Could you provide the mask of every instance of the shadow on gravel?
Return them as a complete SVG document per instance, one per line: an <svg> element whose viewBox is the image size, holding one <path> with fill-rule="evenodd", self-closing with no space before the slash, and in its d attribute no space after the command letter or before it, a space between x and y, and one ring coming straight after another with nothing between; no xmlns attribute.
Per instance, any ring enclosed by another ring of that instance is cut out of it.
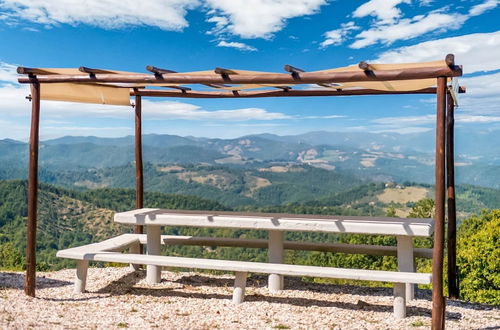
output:
<svg viewBox="0 0 500 330"><path fill-rule="evenodd" d="M25 276L23 273L7 272L0 272L0 289L4 288L23 289ZM40 289L58 287L72 285L73 283L66 281L59 280L43 277L45 276L36 276L36 285L37 289Z"/></svg>
<svg viewBox="0 0 500 330"><path fill-rule="evenodd" d="M145 271L137 271L128 274L98 290L97 293L105 293L113 296L130 295L170 298L219 299L232 300L232 289L234 278L213 278L209 276L199 275L185 276L171 283L182 284L182 288L154 287L133 287L145 277ZM251 276L247 283L247 294L245 298L245 302L264 302L309 307L313 306L322 307L333 307L342 309L392 313L394 309L392 305L371 304L360 300L356 303L333 301L318 299L266 295L251 293L251 288L263 287L267 286L267 276ZM294 278L287 278L286 284L296 291L300 284L300 290L307 291L313 291L331 294L350 294L392 296L392 288L356 287L352 286L311 283L307 283ZM431 310L423 307L407 306L407 316L418 316L431 317ZM199 292L201 286L220 287L229 289L227 294L205 293ZM446 320L461 320L462 314L454 312L446 312ZM419 290L423 300L429 296L428 290Z"/></svg>
<svg viewBox="0 0 500 330"><path fill-rule="evenodd" d="M393 288L375 287L367 287L351 285L321 284L323 283L306 282L297 277L285 277L285 289L291 289L295 290L331 294L345 294L362 295L385 296L393 296ZM196 275L185 276L174 282L184 284L196 286L233 287L234 278L213 278L207 275L198 274ZM252 274L247 280L247 287L261 288L267 286L268 277L263 275L258 275ZM428 296L419 292L424 290L418 290L417 298L426 299Z"/></svg>

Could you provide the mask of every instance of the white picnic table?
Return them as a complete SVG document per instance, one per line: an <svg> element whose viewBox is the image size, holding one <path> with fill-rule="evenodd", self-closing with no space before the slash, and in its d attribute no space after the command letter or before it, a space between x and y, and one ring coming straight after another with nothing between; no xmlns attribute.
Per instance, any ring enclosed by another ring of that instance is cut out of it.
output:
<svg viewBox="0 0 500 330"><path fill-rule="evenodd" d="M255 213L204 211L191 211L147 208L115 213L114 222L132 225L145 225L147 234L123 234L104 241L58 251L57 257L77 259L75 287L76 292L84 292L89 261L100 261L130 263L136 270L139 265L146 265L146 281L152 284L161 282L161 267L177 267L233 271L235 275L233 298L234 303L243 303L247 276L248 272L269 274L268 288L272 292L282 290L284 286L283 276L305 276L361 280L389 282L394 284L394 314L398 319L406 316L406 302L414 298L414 284L429 284L432 278L431 274L415 272L414 256L431 258L431 249L413 249L413 237L430 237L434 232L434 219L409 219L382 217L305 215L270 213ZM398 271L386 271L283 264L284 249L308 250L383 255L397 255ZM190 258L160 255L161 244L263 247L268 247L268 263L228 260ZM285 231L299 231L346 234L392 235L397 237L397 247L330 243L284 241ZM268 240L161 235L161 226L177 226L263 230L268 231ZM143 244L147 249L147 254L141 254L139 248ZM121 253L128 248L130 253Z"/></svg>
<svg viewBox="0 0 500 330"><path fill-rule="evenodd" d="M263 213L222 212L214 211L188 211L148 208L143 208L114 214L114 222L133 225L144 225L147 229L147 250L149 255L156 255L160 254L161 238L160 226L183 226L240 229L267 230L269 234L268 239L268 258L270 263L283 263L284 247L284 231L304 231L330 233L384 235L393 235L397 237L398 270L405 272L414 272L414 254L412 237L417 236L429 237L433 232L433 219L421 218L408 219L385 217L338 216L300 215L295 214ZM269 274L268 288L272 291L277 291L283 289L283 277L275 274ZM150 264L147 268L147 280L152 283L159 282L160 267ZM413 299L413 285L407 285L406 295L408 299Z"/></svg>

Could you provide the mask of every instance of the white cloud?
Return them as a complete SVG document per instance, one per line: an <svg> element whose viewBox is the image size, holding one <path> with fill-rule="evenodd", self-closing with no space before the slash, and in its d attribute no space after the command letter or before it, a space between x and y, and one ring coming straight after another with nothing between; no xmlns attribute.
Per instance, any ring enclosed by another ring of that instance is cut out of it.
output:
<svg viewBox="0 0 500 330"><path fill-rule="evenodd" d="M124 0L37 0L1 0L0 8L3 12L3 20L14 21L20 19L46 25L69 24L74 25L82 23L107 28L118 28L142 25L155 26L167 30L181 30L189 25L185 18L187 10L192 9L199 5L199 0L150 0L146 1Z"/></svg>
<svg viewBox="0 0 500 330"><path fill-rule="evenodd" d="M497 73L484 75L474 77L464 78L459 81L461 85L466 86L467 90L466 94L460 94L459 99L459 111L469 114L476 115L500 115L500 72Z"/></svg>
<svg viewBox="0 0 500 330"><path fill-rule="evenodd" d="M217 24L212 33L227 33L239 36L243 38L269 38L274 33L281 30L285 24L286 20L291 18L314 14L322 5L326 4L326 0L205 0L206 6L212 9L208 14L213 16L208 20Z"/></svg>
<svg viewBox="0 0 500 330"><path fill-rule="evenodd" d="M20 123L6 120L0 120L0 139L8 138L26 141L29 133L29 126L21 124Z"/></svg>
<svg viewBox="0 0 500 330"><path fill-rule="evenodd" d="M147 118L180 119L191 120L195 120L199 121L203 120L222 121L228 121L273 120L290 119L291 117L282 113L269 112L264 109L258 108L249 108L230 110L220 110L210 111L201 109L199 106L185 103L168 101L143 101L144 117Z"/></svg>
<svg viewBox="0 0 500 330"><path fill-rule="evenodd" d="M257 51L257 48L254 47L246 44L244 43L236 42L232 42L220 41L217 45L217 47L223 47L234 48L243 51Z"/></svg>
<svg viewBox="0 0 500 330"><path fill-rule="evenodd" d="M398 40L405 40L413 38L432 31L439 30L444 31L458 28L466 21L467 17L459 14L448 14L436 11L425 15L414 16L413 18L401 19L396 24L390 24L378 25L368 30L363 31L356 36L357 40L350 45L351 48L358 49L381 42L381 43L390 44Z"/></svg>
<svg viewBox="0 0 500 330"><path fill-rule="evenodd" d="M150 0L144 1L126 0L0 0L0 20L10 24L16 24L22 21L34 22L48 27L60 24L86 24L110 29L144 25L157 27L166 30L180 31L189 25L186 16L188 10L203 8L208 17L207 21L216 25L209 33L214 34L226 33L246 38L269 38L274 33L281 30L288 19L316 13L322 5L326 4L328 0Z"/></svg>
<svg viewBox="0 0 500 330"><path fill-rule="evenodd" d="M492 116L478 115L474 115L458 114L454 117L456 121L462 123L485 123L500 122L500 116Z"/></svg>
<svg viewBox="0 0 500 330"><path fill-rule="evenodd" d="M402 127L396 128L398 127L388 128L379 128L373 127L369 129L370 132L375 133L391 133L408 134L423 133L432 130L432 128L428 127Z"/></svg>
<svg viewBox="0 0 500 330"><path fill-rule="evenodd" d="M467 12L450 12L448 7L442 7L437 10L429 11L428 13L411 17L406 17L400 7L403 4L410 5L415 2L411 0L369 0L360 6L352 13L352 17L356 19L361 19L370 16L376 18L370 22L369 28L359 33L354 37L356 40L350 44L350 48L358 49L379 43L387 45L399 40L408 40L428 33L437 32L442 32L460 28L471 17L480 15L497 7L500 2L500 0L485 0L477 5L471 6ZM328 31L330 36L325 35L326 39L323 43L323 47L332 44L340 44L346 39L349 31L344 31L340 29ZM421 6L430 6L433 2L429 0L421 0L417 2ZM358 22L349 22L356 26Z"/></svg>
<svg viewBox="0 0 500 330"><path fill-rule="evenodd" d="M374 16L378 19L380 23L387 24L392 23L401 16L401 10L396 6L402 3L410 4L412 0L370 0L357 8L353 13L353 17L359 18L367 16Z"/></svg>
<svg viewBox="0 0 500 330"><path fill-rule="evenodd" d="M456 63L462 65L465 73L470 73L482 71L488 71L500 69L500 61L498 55L500 52L500 31L489 33L484 33L470 34L456 37L446 38L423 42L415 45L398 48L381 54L374 62L387 63L421 62L426 61L431 61L443 59L444 54L453 52L456 56Z"/></svg>
<svg viewBox="0 0 500 330"><path fill-rule="evenodd" d="M345 118L348 116L340 115L326 115L324 116L303 116L298 118L303 119L334 119L341 118Z"/></svg>
<svg viewBox="0 0 500 330"><path fill-rule="evenodd" d="M15 65L10 64L6 63L0 61L0 85L3 81L3 83L17 83L18 76L16 70L17 66Z"/></svg>
<svg viewBox="0 0 500 330"><path fill-rule="evenodd" d="M320 43L320 48L325 48L331 45L338 45L342 44L345 39L351 31L359 29L360 28L353 23L355 22L350 22L346 23L343 23L339 29L337 29L325 32L324 36L325 40L324 41Z"/></svg>
<svg viewBox="0 0 500 330"><path fill-rule="evenodd" d="M486 1L480 4L473 6L469 11L469 15L473 16L477 16L482 14L487 11L493 9L500 4L500 0L486 0Z"/></svg>
<svg viewBox="0 0 500 330"><path fill-rule="evenodd" d="M424 115L420 116L408 116L390 117L386 117L378 118L371 121L377 124L394 126L409 125L418 125L434 123L435 121L435 115Z"/></svg>
<svg viewBox="0 0 500 330"><path fill-rule="evenodd" d="M269 112L264 109L256 108L246 108L240 109L207 111L203 109L199 106L187 103L171 101L157 101L143 100L143 107L144 119L154 119L173 120L177 119L190 120L237 121L290 119L291 117L282 113L273 112ZM130 107L75 103L52 101L42 101L42 113L44 118L122 118L120 119L132 118L133 111ZM25 100L25 96L29 94L29 89L24 86L20 87L12 85L7 85L0 88L0 98L2 101L2 106L0 112L12 116L28 116L30 112L29 102Z"/></svg>

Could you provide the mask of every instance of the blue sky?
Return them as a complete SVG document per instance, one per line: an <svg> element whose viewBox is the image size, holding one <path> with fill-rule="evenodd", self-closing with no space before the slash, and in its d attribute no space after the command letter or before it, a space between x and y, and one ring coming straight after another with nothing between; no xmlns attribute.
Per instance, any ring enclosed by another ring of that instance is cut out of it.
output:
<svg viewBox="0 0 500 330"><path fill-rule="evenodd" d="M500 0L441 1L435 0L365 0L359 1L291 0L151 0L142 2L130 0L0 0L0 138L28 139L30 104L23 98L29 93L25 87L16 84L15 66L19 65L31 67L76 67L83 66L143 72L148 64L180 71L191 71L212 69L218 66L227 68L282 72L284 63L308 70L317 70L354 64L362 60L393 63L440 60L448 53L456 53L456 63L463 65L466 75L459 81L469 89L467 95L462 95L457 113L457 127L486 131L500 129ZM144 132L216 137L233 137L257 133L296 134L315 130L414 133L433 129L435 107L434 98L427 96L367 96L356 97L201 100L194 99L144 100ZM133 134L132 108L43 101L41 139L72 135L120 136Z"/></svg>

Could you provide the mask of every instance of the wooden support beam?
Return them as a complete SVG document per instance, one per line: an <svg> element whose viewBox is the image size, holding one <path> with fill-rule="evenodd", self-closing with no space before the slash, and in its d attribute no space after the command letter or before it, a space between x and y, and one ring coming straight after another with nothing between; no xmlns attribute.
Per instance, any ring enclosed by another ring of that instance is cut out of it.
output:
<svg viewBox="0 0 500 330"><path fill-rule="evenodd" d="M158 75L174 73L178 73L177 72L172 70L164 69L157 67L149 65L147 65L146 68L146 70Z"/></svg>
<svg viewBox="0 0 500 330"><path fill-rule="evenodd" d="M149 65L146 65L146 70L151 72L155 74L159 79L163 79L162 75L165 74L173 74L178 73L177 71L169 70L170 69L165 69ZM203 84L207 86L214 88L229 87L229 86L221 84ZM186 87L180 87L178 88L184 91L191 90L190 88ZM171 87L174 88L176 87Z"/></svg>
<svg viewBox="0 0 500 330"><path fill-rule="evenodd" d="M225 76L237 74L238 73L234 71L229 69L219 68L221 67L216 67L214 70L214 71L216 74L225 75Z"/></svg>
<svg viewBox="0 0 500 330"><path fill-rule="evenodd" d="M435 94L437 89L432 87L419 90L411 91L383 91L367 89L337 90L327 90L323 89L319 90L300 90L296 89L287 91L269 90L241 91L190 91L186 92L161 90L155 89L140 89L136 91L131 91L131 96L138 95L152 97L169 97L192 98L250 98L273 97L299 97L322 96L338 96L361 95L390 95L413 94Z"/></svg>
<svg viewBox="0 0 500 330"><path fill-rule="evenodd" d="M290 72L293 78L296 79L300 79L300 74L305 72L305 71L299 68L294 67L290 65L285 65L284 68L285 71Z"/></svg>
<svg viewBox="0 0 500 330"><path fill-rule="evenodd" d="M443 293L443 266L444 244L445 201L445 130L446 112L447 77L439 77L437 80L437 105L436 128L435 183L435 216L434 241L432 265L432 330L439 330L444 329L445 301Z"/></svg>
<svg viewBox="0 0 500 330"><path fill-rule="evenodd" d="M17 71L18 74L36 74L37 69L35 68L21 67L17 67L16 71Z"/></svg>
<svg viewBox="0 0 500 330"><path fill-rule="evenodd" d="M26 238L26 274L24 286L25 293L30 296L35 297L36 285L36 241L37 219L38 176L38 162L39 140L40 105L40 83L33 83L31 86L32 107L30 136L29 145L29 162L28 185L28 212Z"/></svg>
<svg viewBox="0 0 500 330"><path fill-rule="evenodd" d="M370 66L367 62L363 61L361 61L360 63L359 61L358 67L363 70L366 71L371 71L371 67Z"/></svg>
<svg viewBox="0 0 500 330"><path fill-rule="evenodd" d="M405 80L435 78L440 77L453 77L462 75L462 68L457 66L451 67L432 67L386 70L377 70L371 71L372 74L368 75L364 72L357 71L347 72L306 72L300 74L299 79L295 78L288 74L260 74L230 75L227 80L218 75L209 74L194 74L188 75L181 73L171 73L158 75L140 74L96 74L94 78L87 75L40 75L35 78L31 77L21 77L17 80L21 83L31 83L35 81L42 83L56 83L71 82L75 83L96 82L121 83L137 83L142 84L153 83L182 84L223 84L227 83L236 84L294 84L298 83L303 84L311 84L338 82L381 81Z"/></svg>
<svg viewBox="0 0 500 330"><path fill-rule="evenodd" d="M143 204L144 198L143 199L144 189L143 167L142 148L142 98L140 95L136 95L135 98L135 154L136 196L136 208L138 209L143 208ZM139 234L143 233L143 225L136 225L134 229L134 233ZM142 245L140 248L140 253L142 253Z"/></svg>
<svg viewBox="0 0 500 330"><path fill-rule="evenodd" d="M445 58L445 60L446 64L450 67L454 67L455 65L455 58L454 54L447 54Z"/></svg>
<svg viewBox="0 0 500 330"><path fill-rule="evenodd" d="M293 88L290 86L272 86L275 88L283 90L285 92L289 91Z"/></svg>
<svg viewBox="0 0 500 330"><path fill-rule="evenodd" d="M98 74L96 73L102 74L106 74L113 73L113 72L108 70L96 69L83 66L80 66L79 69L80 73L81 72L92 74Z"/></svg>
<svg viewBox="0 0 500 330"><path fill-rule="evenodd" d="M164 86L162 87L176 89L181 91L184 92L191 91L192 89L188 87L180 86L175 86L171 85L173 86Z"/></svg>
<svg viewBox="0 0 500 330"><path fill-rule="evenodd" d="M455 180L454 147L454 101L452 95L448 92L447 97L446 133L446 157L447 191L447 205L448 215L447 238L448 282L448 286L449 298L458 299L459 297L459 285L458 270L456 262L456 233L457 229L456 220Z"/></svg>

